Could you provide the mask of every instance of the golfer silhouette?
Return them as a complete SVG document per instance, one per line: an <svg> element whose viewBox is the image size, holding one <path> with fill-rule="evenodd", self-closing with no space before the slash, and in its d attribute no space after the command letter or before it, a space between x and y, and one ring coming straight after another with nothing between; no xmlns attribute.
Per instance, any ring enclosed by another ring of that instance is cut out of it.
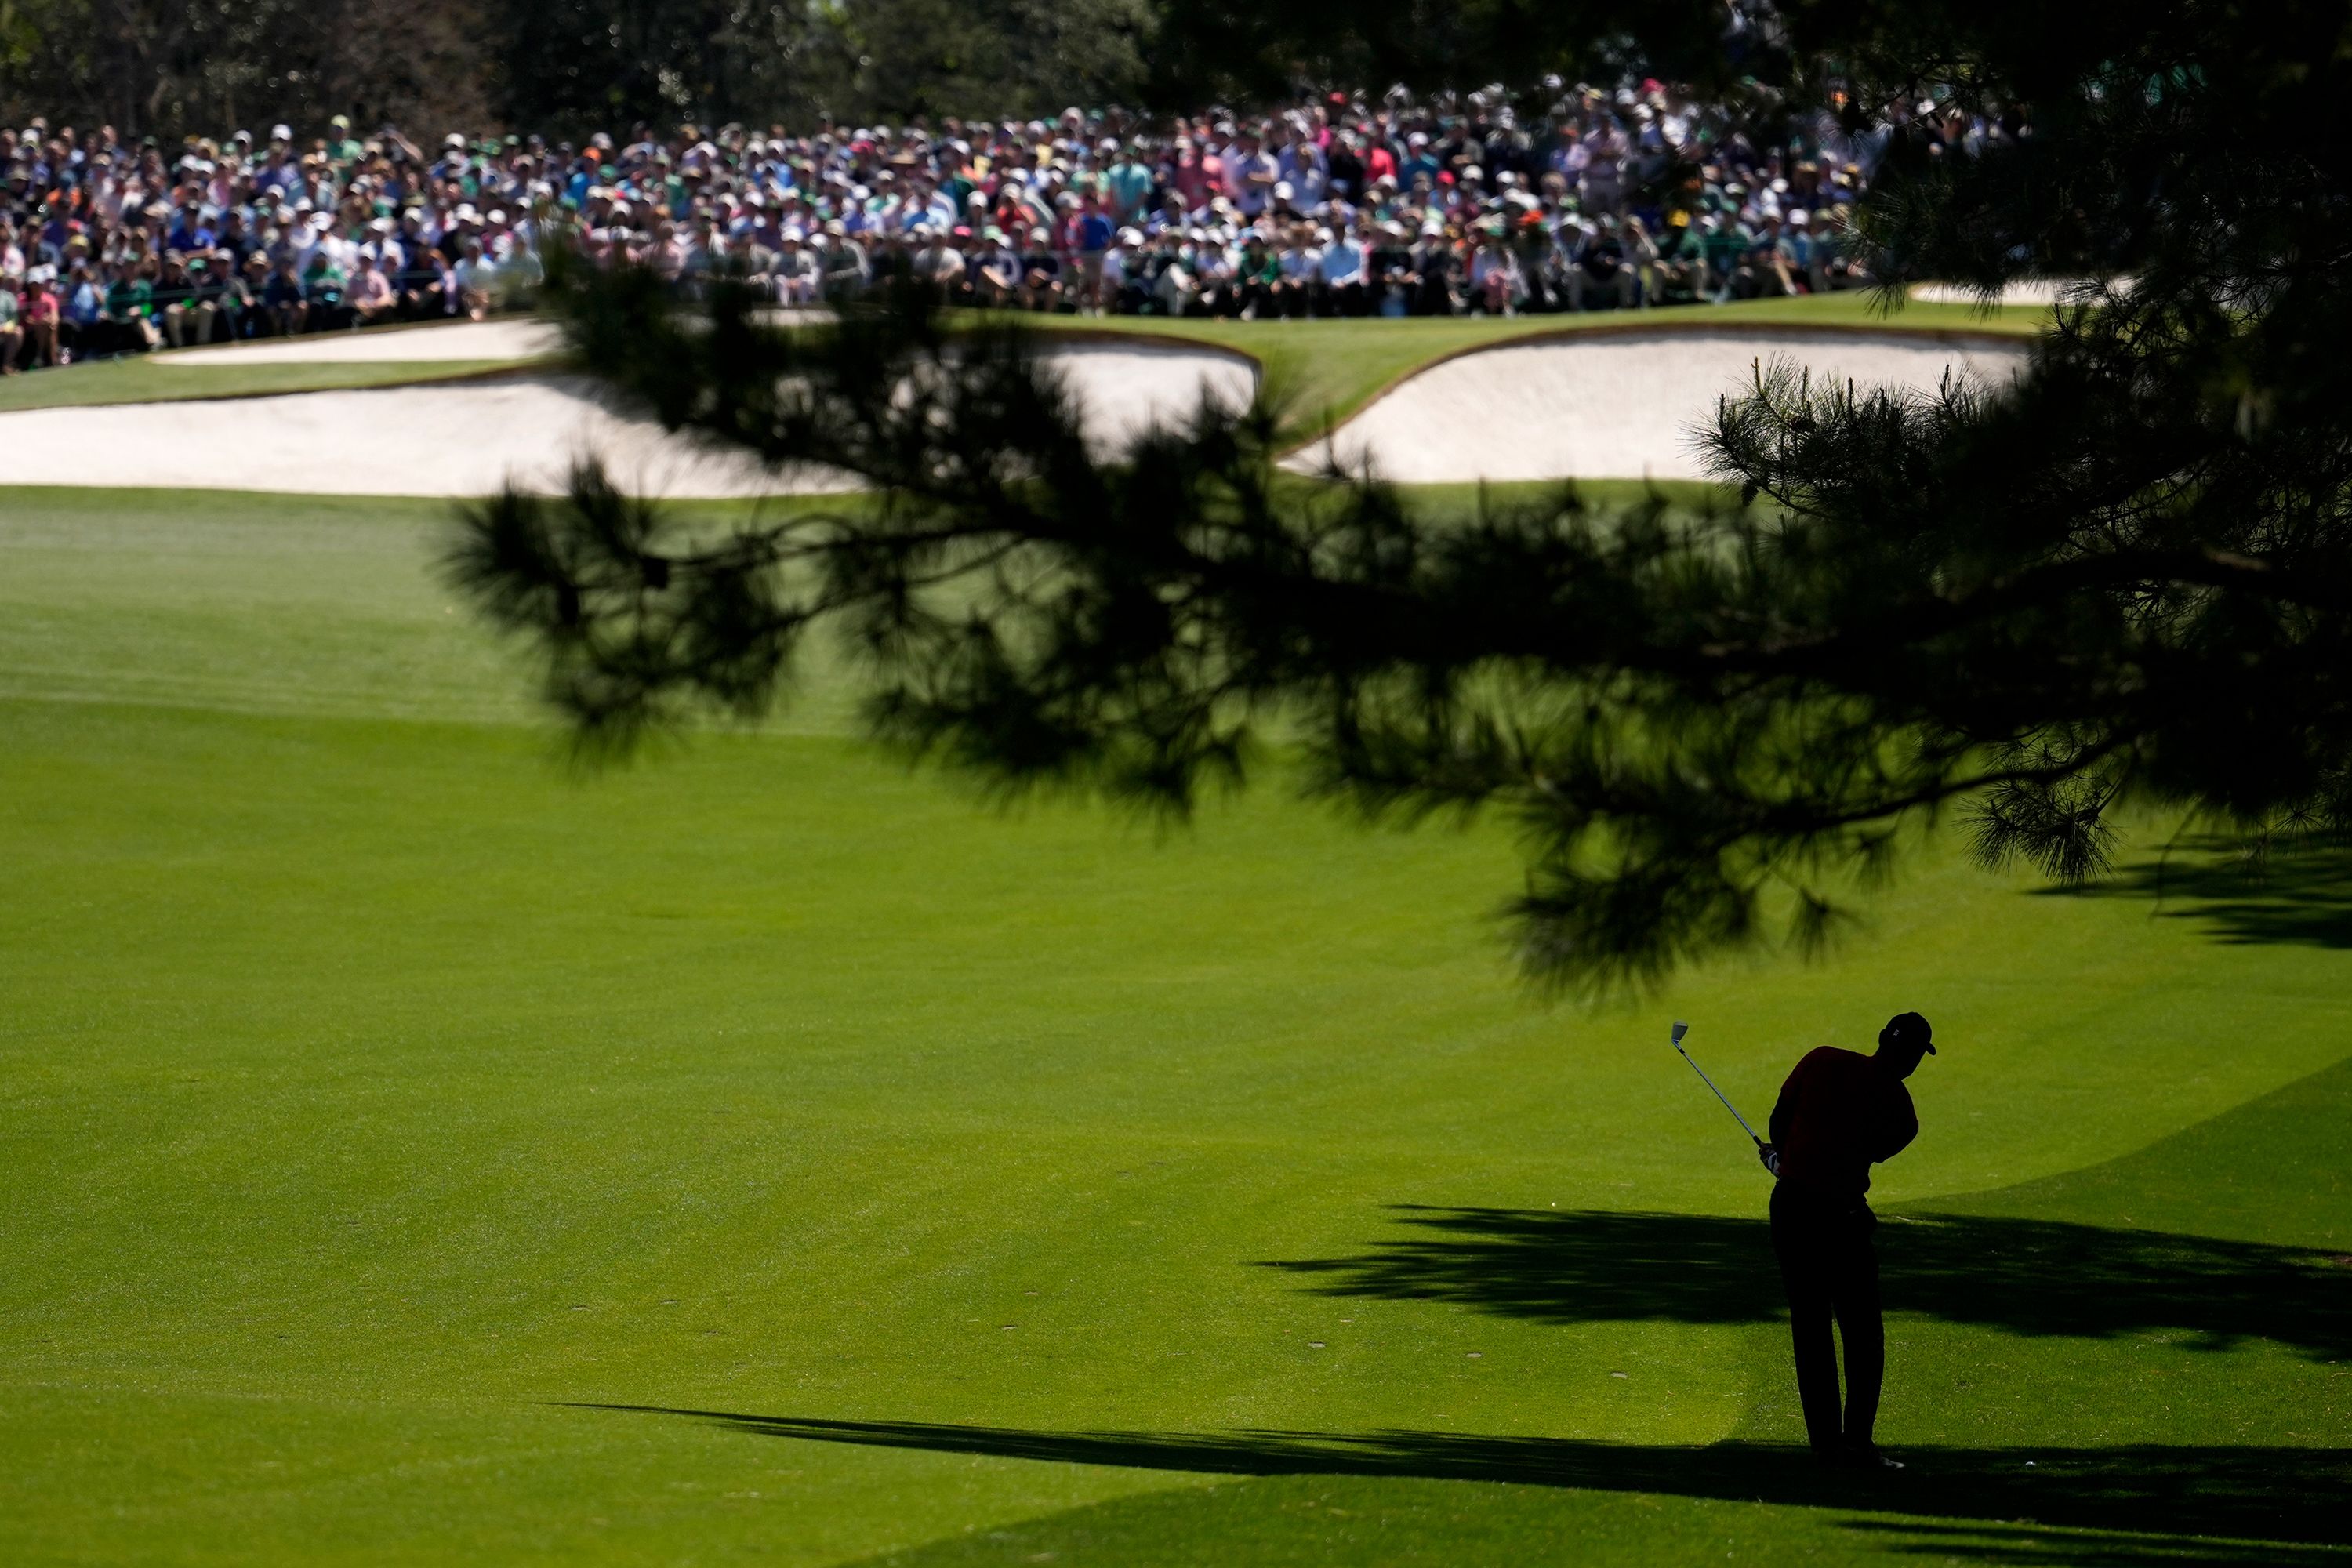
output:
<svg viewBox="0 0 2352 1568"><path fill-rule="evenodd" d="M1777 1179L1770 1201L1770 1228L1790 1308L1798 1385L1808 1436L1815 1456L1824 1463L1894 1470L1902 1465L1878 1452L1873 1437L1884 1373L1885 1349L1877 1262L1872 1234L1877 1220L1865 1201L1871 1164L1892 1158L1914 1141L1919 1126L1905 1081L1934 1049L1930 1024L1917 1013L1903 1013L1886 1024L1873 1057L1824 1047L1804 1056L1784 1083L1769 1122L1771 1142L1761 1146L1760 1157ZM1838 1370L1831 1335L1833 1316L1844 1342L1845 1401L1841 1420Z"/></svg>

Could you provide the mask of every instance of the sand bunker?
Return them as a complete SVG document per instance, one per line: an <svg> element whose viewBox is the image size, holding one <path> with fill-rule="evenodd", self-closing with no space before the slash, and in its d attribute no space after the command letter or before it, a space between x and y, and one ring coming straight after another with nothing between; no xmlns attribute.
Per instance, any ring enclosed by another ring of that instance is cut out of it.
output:
<svg viewBox="0 0 2352 1568"><path fill-rule="evenodd" d="M480 322L463 321L383 327L213 346L156 354L149 363L169 366L215 368L231 364L347 363L429 363L457 362L520 362L554 355L564 348L561 332L553 324L523 316ZM816 308L774 308L757 313L771 325L817 320L827 312Z"/></svg>
<svg viewBox="0 0 2352 1568"><path fill-rule="evenodd" d="M1333 453L1351 471L1367 463L1383 478L1408 484L1593 478L1703 479L1708 477L1693 430L1712 421L1718 396L1748 385L1756 361L1792 363L1823 377L1932 389L1949 367L1994 382L2014 374L2023 363L2023 342L1978 337L1953 339L1850 332L1769 332L1728 328L1602 333L1481 351L1444 362L1405 381L1339 428L1330 443L1316 443L1290 461L1295 469L1318 468Z"/></svg>
<svg viewBox="0 0 2352 1568"><path fill-rule="evenodd" d="M2012 281L2003 286L1991 302L2001 307L2045 307L2086 296L2097 287L2091 279L2030 279ZM1910 290L1910 298L1923 302L1980 305L1987 301L1978 290L1953 284L1935 283L1914 286Z"/></svg>
<svg viewBox="0 0 2352 1568"><path fill-rule="evenodd" d="M511 475L528 489L557 490L576 454L600 454L616 475L652 492L685 497L742 496L764 489L753 465L709 456L648 422L616 415L598 400L591 384L572 378L530 377L450 385L320 392L262 397L36 410L0 415L0 447L11 452L11 479L17 483L240 489L320 494L454 497L493 492Z"/></svg>
<svg viewBox="0 0 2352 1568"><path fill-rule="evenodd" d="M240 489L296 493L454 497L487 494L511 478L527 489L557 490L576 457L598 455L619 479L645 492L687 499L840 489L842 481L818 473L771 476L738 456L715 452L609 406L583 378L520 375L514 379L226 399L34 410L0 414L0 449L9 452L9 483ZM1240 357L1213 351L1073 343L1046 356L1084 399L1090 438L1116 448L1155 423L1180 418L1205 395L1244 404L1255 391L1255 366Z"/></svg>
<svg viewBox="0 0 2352 1568"><path fill-rule="evenodd" d="M294 363L439 363L467 361L520 361L552 354L562 347L561 335L552 325L528 319L520 319L307 335L189 350L156 355L150 363L165 366L215 368L230 365Z"/></svg>
<svg viewBox="0 0 2352 1568"><path fill-rule="evenodd" d="M1083 401L1088 441L1114 452L1128 446L1155 426L1179 425L1190 417L1206 398L1236 409L1247 406L1256 393L1258 370L1255 362L1240 354L1196 346L1157 346L1129 342L1068 341L1044 349L1042 356Z"/></svg>

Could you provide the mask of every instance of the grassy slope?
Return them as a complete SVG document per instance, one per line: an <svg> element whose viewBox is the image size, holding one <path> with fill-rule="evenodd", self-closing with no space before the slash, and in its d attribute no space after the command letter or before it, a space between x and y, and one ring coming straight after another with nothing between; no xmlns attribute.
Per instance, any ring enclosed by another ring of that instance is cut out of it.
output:
<svg viewBox="0 0 2352 1568"><path fill-rule="evenodd" d="M409 384L507 373L516 368L510 361L463 361L238 363L222 363L184 366L141 358L108 360L0 379L0 412L26 408L182 401Z"/></svg>
<svg viewBox="0 0 2352 1568"><path fill-rule="evenodd" d="M2243 893L2053 900L1931 857L1827 966L1733 963L1640 1008L1592 1016L1533 1009L1504 974L1481 914L1512 880L1496 835L1361 836L1262 790L1170 842L1084 809L996 816L840 741L838 698L813 703L781 737L707 739L652 765L582 783L519 716L511 666L424 581L432 506L0 493L0 846L15 896L0 904L0 1125L8 1128L9 1254L0 1306L0 1555L14 1561L845 1559L920 1547L918 1560L1632 1562L1935 1552L2039 1562L2254 1561L2283 1548L2165 1545L2177 1528L2275 1542L2334 1539L2347 1401L2346 1230L2345 945L2337 924L2249 929ZM1763 1185L1735 1131L1654 1039L1671 1012L1732 1095L1760 1110L1790 1058L1915 1005L1951 1045L1916 1085L1928 1131L1881 1180L1896 1321L1886 1439L1929 1455L1906 1489L1828 1492L1780 1447L1798 1436L1754 1215ZM2174 1256L2231 1258L2263 1290L2162 1286ZM1221 1437L1257 1430L1372 1440Z"/></svg>

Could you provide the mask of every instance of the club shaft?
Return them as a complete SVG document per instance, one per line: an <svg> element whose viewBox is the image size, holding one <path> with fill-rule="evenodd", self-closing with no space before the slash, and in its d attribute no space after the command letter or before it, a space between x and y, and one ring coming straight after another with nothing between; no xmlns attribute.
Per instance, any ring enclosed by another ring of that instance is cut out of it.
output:
<svg viewBox="0 0 2352 1568"><path fill-rule="evenodd" d="M1732 1103L1712 1081L1677 1042L1675 1047L1680 1055L1749 1135L1752 1141L1760 1146L1763 1142Z"/></svg>

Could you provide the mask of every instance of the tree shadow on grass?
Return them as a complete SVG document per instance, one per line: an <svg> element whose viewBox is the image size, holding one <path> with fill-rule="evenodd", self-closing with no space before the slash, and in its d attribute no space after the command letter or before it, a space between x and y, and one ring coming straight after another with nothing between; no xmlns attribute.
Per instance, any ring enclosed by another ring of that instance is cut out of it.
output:
<svg viewBox="0 0 2352 1568"><path fill-rule="evenodd" d="M1799 1446L1733 1442L1706 1447L1655 1447L1403 1430L1353 1434L1247 1430L1211 1434L1041 1430L911 1422L849 1421L601 1403L574 1407L698 1418L747 1433L806 1440L1068 1463L1239 1476L1331 1475L1471 1480L1854 1510L1869 1512L2117 1531L2121 1540L2072 1542L2078 1557L2012 1555L2020 1563L2309 1562L2242 1545L2201 1557L2195 1543L2147 1544L2150 1534L2230 1537L2243 1542L2341 1543L2352 1524L2352 1452L2338 1449L2161 1447L2085 1449L1906 1449L1911 1468L1885 1475L1822 1468ZM1956 1531L1923 1551L1988 1557L2069 1546L1986 1525Z"/></svg>
<svg viewBox="0 0 2352 1568"><path fill-rule="evenodd" d="M2103 1338L2133 1332L2179 1332L2194 1349L2224 1349L2248 1339L2273 1340L2320 1361L2352 1356L2352 1260L2322 1250L2015 1217L1921 1214L1890 1217L1877 1232L1886 1309L2029 1334ZM1401 1206L1412 1233L1356 1257L1264 1265L1314 1279L1318 1293L1340 1297L1442 1300L1539 1321L1661 1321L1725 1323L1772 1321L1783 1309L1766 1221L1672 1214Z"/></svg>
<svg viewBox="0 0 2352 1568"><path fill-rule="evenodd" d="M1865 1539L1872 1547L1889 1555L1923 1557L1941 1563L1961 1560L2004 1565L2008 1568L2179 1568L2183 1565L2228 1565L2231 1568L2335 1568L2347 1561L2347 1552L2326 1545L2272 1543L2245 1540L2184 1540L2178 1537L2072 1528L2062 1532L2033 1524L1990 1522L1954 1524L1929 1523L1916 1520L1853 1520L1842 1527Z"/></svg>
<svg viewBox="0 0 2352 1568"><path fill-rule="evenodd" d="M2216 940L2227 944L2294 943L2333 949L2352 948L2352 846L2319 845L2281 848L2253 868L2228 840L2202 836L2186 841L2167 857L2133 863L2099 880L2072 887L2035 889L2034 897L2145 900L2152 903L2151 918L2186 920L2202 924Z"/></svg>

